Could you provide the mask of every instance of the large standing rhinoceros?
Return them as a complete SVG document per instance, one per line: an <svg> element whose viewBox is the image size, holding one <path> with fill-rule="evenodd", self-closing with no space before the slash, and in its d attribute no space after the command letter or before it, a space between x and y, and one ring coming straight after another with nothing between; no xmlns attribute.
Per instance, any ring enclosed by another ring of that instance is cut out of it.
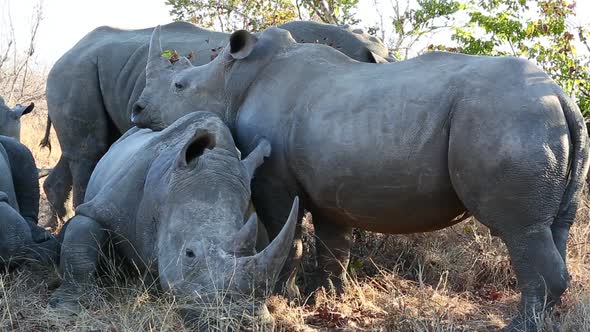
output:
<svg viewBox="0 0 590 332"><path fill-rule="evenodd" d="M297 219L298 201L294 200L292 211L281 234L260 252L256 254L257 222L255 213L245 222L250 199L250 182L255 170L270 153L270 143L263 139L247 158L241 161L230 132L218 116L205 112L196 112L185 116L161 132L133 128L114 144L96 166L89 183L84 203L77 207L75 217L69 221L61 251L61 268L65 278L61 286L52 296L50 304L68 309L78 309L78 299L84 291L79 287L92 280L99 255L100 246L110 237L120 254L139 269L159 279L161 286L180 295L195 296L203 300L219 301L225 292L228 300L241 295L263 294L279 273L289 253Z"/></svg>
<svg viewBox="0 0 590 332"><path fill-rule="evenodd" d="M45 138L41 144L47 147L50 126L53 121L62 150L62 157L43 185L50 204L62 218L66 212L64 205L73 183L73 201L75 206L81 203L88 180L96 163L114 141L131 126L130 118L133 107L146 84L146 67L149 39L154 28L139 30L123 30L106 27L100 27L88 34L69 51L59 59L50 72L47 83L47 99L49 116ZM346 26L340 27L312 22L290 22L283 26L291 31L301 42L320 43L328 44L359 61L372 62L381 62L388 57L388 51L381 41L358 30L352 30ZM166 41L165 48L175 50L183 56L192 52L192 64L199 65L208 63L227 42L229 34L205 30L188 23L177 22L163 26L162 33ZM162 65L151 81L160 89L169 89L172 71L183 68L183 63L172 65L166 58L161 58ZM159 108L158 100L152 100L145 108ZM135 112L142 110L137 103Z"/></svg>
<svg viewBox="0 0 590 332"><path fill-rule="evenodd" d="M253 182L252 197L259 216L272 235L277 234L289 212L293 196L300 195L303 208L312 211L318 243L319 266L324 280L340 286L348 262L352 227L384 233L407 233L431 231L453 225L465 211L469 211L503 240L508 248L522 292L522 313L507 329L536 328L530 317L545 304L552 306L568 286L568 274L565 263L568 232L574 219L588 166L588 135L579 109L548 76L529 61L510 57L481 57L439 52L433 52L405 61L380 66L356 62L323 45L297 44L288 31L272 28L257 36L241 30L232 34L228 47L210 64L181 71L174 78L177 96L198 94L211 111L221 115L233 129L237 145L245 153L251 151L258 137L267 137L272 144L273 154L257 173Z"/></svg>
<svg viewBox="0 0 590 332"><path fill-rule="evenodd" d="M8 107L5 103L4 99L0 96L0 135L11 137L17 139L15 140L20 140L20 131L21 125L20 120L22 116L31 112L34 107L34 103L30 103L28 106L25 106L18 104L12 109Z"/></svg>
<svg viewBox="0 0 590 332"><path fill-rule="evenodd" d="M59 243L49 233L37 225L39 206L39 188L37 176L37 170L33 157L27 148L14 139L4 136L0 136L0 263L19 263L25 260L33 259L51 262L58 257Z"/></svg>

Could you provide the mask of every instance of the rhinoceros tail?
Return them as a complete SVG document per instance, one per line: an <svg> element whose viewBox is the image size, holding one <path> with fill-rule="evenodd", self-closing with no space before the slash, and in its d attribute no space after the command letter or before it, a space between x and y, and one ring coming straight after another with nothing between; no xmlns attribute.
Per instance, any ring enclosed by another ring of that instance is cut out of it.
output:
<svg viewBox="0 0 590 332"><path fill-rule="evenodd" d="M49 139L52 122L48 114L47 118L47 122L45 132L45 134L39 145L42 148L48 148L50 153L51 153L51 148L52 150L50 139Z"/></svg>
<svg viewBox="0 0 590 332"><path fill-rule="evenodd" d="M569 130L569 135L572 146L567 185L561 201L558 213L551 227L555 244L565 261L565 250L570 226L573 224L582 192L589 166L589 139L584 119L578 107L570 98L560 91L558 95L559 99Z"/></svg>

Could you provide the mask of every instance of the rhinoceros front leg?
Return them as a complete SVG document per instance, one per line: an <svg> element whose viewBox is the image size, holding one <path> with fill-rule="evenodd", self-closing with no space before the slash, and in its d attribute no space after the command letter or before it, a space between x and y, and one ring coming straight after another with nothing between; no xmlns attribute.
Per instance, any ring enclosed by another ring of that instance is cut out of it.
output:
<svg viewBox="0 0 590 332"><path fill-rule="evenodd" d="M83 216L78 215L69 221L65 234L63 243L61 248L60 269L62 276L62 284L51 296L49 303L52 307L76 313L81 309L80 299L86 289L94 283L95 279L95 274L101 249L107 237L106 231L93 219Z"/></svg>
<svg viewBox="0 0 590 332"><path fill-rule="evenodd" d="M51 221L46 225L50 227L56 227L58 218L63 220L67 214L65 205L72 187L72 177L68 160L63 154L56 165L45 180L43 184L43 189L52 208L54 213L52 212Z"/></svg>
<svg viewBox="0 0 590 332"><path fill-rule="evenodd" d="M344 284L346 280L346 271L350 257L350 250L353 244L352 228L340 225L326 221L321 215L312 213L316 238L316 246L317 268L314 279L317 283L311 286L315 288L322 287L329 289L334 289L338 295L342 293Z"/></svg>
<svg viewBox="0 0 590 332"><path fill-rule="evenodd" d="M72 174L73 180L73 202L74 208L83 203L84 201L86 189L94 168L100 159L103 154L98 154L92 159L84 159L70 160L70 169Z"/></svg>
<svg viewBox="0 0 590 332"><path fill-rule="evenodd" d="M252 181L252 198L257 214L264 225L271 241L279 234L288 218L291 209L293 198L284 186L283 182L267 177L257 176ZM303 208L300 206L298 214L298 222L294 237L293 243L288 257L280 274L275 287L275 292L282 294L291 299L300 298L300 293L296 283L297 272L300 265L303 251L303 247L301 233L301 221L303 217Z"/></svg>

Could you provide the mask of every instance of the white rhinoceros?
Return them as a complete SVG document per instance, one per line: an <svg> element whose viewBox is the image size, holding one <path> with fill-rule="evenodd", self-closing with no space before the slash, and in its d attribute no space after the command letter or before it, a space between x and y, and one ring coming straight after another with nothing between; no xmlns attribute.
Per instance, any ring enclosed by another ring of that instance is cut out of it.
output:
<svg viewBox="0 0 590 332"><path fill-rule="evenodd" d="M250 199L250 182L256 169L270 153L270 144L263 138L245 159L241 160L229 130L217 115L205 112L196 112L185 116L163 131L133 128L114 143L97 165L89 182L84 203L77 207L75 216L67 224L61 252L60 265L63 276L62 286L51 296L50 304L55 307L71 310L79 310L79 299L85 292L84 286L93 282L101 250L109 240L113 244L119 255L142 273L158 280L163 289L188 298L198 300L195 310L205 302L234 301L252 296L264 298L269 292L288 255L296 225L297 199L293 202L292 213L286 219L285 227L278 237L257 254L255 247L257 238L257 219L255 214L247 215ZM259 313L261 308L257 307L252 310Z"/></svg>
<svg viewBox="0 0 590 332"><path fill-rule="evenodd" d="M183 70L175 75L173 83L177 99L197 95L208 110L222 116L233 132L238 147L247 154L259 137L266 137L272 144L273 154L259 170L252 184L252 198L258 214L273 238L282 228L294 196L300 195L303 208L312 212L316 236L321 280L340 289L349 259L353 227L390 234L425 232L447 227L462 220L461 216L469 212L501 238L508 247L522 294L521 314L507 330L536 329L533 316L557 302L567 287L569 278L565 262L568 233L575 216L588 168L588 135L580 110L549 76L529 61L512 57L491 57L433 52L405 61L383 65L357 62L324 45L298 44L285 29L271 28L256 36L243 30L232 34L229 44L217 58L208 64ZM145 116L154 120L154 129L164 127L183 111L173 107L154 110ZM289 275L297 264L285 264Z"/></svg>

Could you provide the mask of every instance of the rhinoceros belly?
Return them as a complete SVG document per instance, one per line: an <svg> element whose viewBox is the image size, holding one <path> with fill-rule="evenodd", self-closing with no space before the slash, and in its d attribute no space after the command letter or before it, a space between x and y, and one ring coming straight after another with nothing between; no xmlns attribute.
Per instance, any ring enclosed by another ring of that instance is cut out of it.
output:
<svg viewBox="0 0 590 332"><path fill-rule="evenodd" d="M377 232L397 234L430 231L446 227L453 224L453 220L465 210L463 206L450 186L438 182L444 179L434 177L428 180L428 175L417 176L417 182L411 183L392 178L378 182L367 182L363 179L333 178L333 185L325 186L318 191L311 192L315 212L332 222Z"/></svg>
<svg viewBox="0 0 590 332"><path fill-rule="evenodd" d="M448 129L445 125L449 109L442 100L437 104L423 96L406 101L391 98L338 101L322 103L301 117L293 128L294 133L289 154L298 182L304 186L313 212L333 222L384 233L407 233L428 231L443 228L452 224L454 219L465 210L451 184L448 167ZM335 108L334 103L341 103Z"/></svg>

